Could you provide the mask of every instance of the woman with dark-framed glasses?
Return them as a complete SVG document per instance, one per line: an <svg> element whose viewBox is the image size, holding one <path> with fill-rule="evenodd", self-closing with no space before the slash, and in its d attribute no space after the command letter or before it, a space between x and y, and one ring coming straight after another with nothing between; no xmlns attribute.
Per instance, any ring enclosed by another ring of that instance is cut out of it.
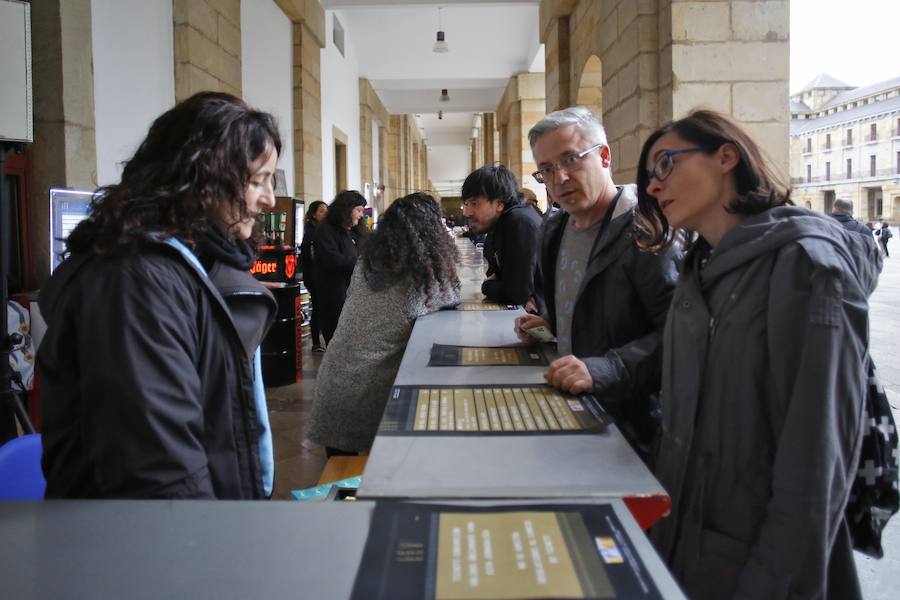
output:
<svg viewBox="0 0 900 600"><path fill-rule="evenodd" d="M641 243L647 251L658 251L683 238L690 243L665 325L662 368L662 438L654 471L672 498L671 513L650 532L655 545L691 598L860 598L844 510L858 465L866 381L865 360L868 343L868 297L876 285L880 264L874 242L842 228L835 219L791 205L789 191L774 178L754 140L727 118L711 111L697 111L654 132L644 144L638 169L639 225L647 234Z"/></svg>

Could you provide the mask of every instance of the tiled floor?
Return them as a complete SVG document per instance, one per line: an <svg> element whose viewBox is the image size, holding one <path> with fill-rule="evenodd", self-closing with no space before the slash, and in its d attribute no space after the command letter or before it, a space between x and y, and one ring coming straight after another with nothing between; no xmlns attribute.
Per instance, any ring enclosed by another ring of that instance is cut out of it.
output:
<svg viewBox="0 0 900 600"><path fill-rule="evenodd" d="M278 500L292 499L290 490L315 486L325 464L325 454L323 448L305 439L304 430L306 421L311 410L316 381L315 377L323 355L311 353L309 339L304 342L303 359L303 381L287 386L267 389L267 397L275 451L276 475L273 499Z"/></svg>

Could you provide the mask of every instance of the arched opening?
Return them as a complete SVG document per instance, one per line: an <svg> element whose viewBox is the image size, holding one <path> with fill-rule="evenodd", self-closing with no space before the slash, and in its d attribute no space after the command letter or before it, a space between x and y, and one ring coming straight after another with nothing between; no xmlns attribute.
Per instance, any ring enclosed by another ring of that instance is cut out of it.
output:
<svg viewBox="0 0 900 600"><path fill-rule="evenodd" d="M591 55L585 63L580 79L577 96L576 103L587 107L593 112L598 119L602 121L602 64L600 60L596 55Z"/></svg>

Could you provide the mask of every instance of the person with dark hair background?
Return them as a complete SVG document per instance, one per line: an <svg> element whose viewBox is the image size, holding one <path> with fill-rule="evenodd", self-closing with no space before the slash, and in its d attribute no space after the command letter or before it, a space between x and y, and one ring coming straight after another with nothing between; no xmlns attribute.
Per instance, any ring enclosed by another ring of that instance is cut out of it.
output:
<svg viewBox="0 0 900 600"><path fill-rule="evenodd" d="M357 238L351 231L358 224L366 204L365 198L358 192L350 190L339 192L329 207L325 221L318 226L313 242L315 258L316 282L320 309L319 324L327 346L333 336L339 320L358 255Z"/></svg>
<svg viewBox="0 0 900 600"><path fill-rule="evenodd" d="M482 292L488 300L503 304L520 304L530 312L539 313L544 310L543 283L539 259L541 232L541 218L532 208L520 201L516 177L504 165L486 165L469 174L463 184L461 193L463 200L464 214L469 220L469 231L478 234L488 233L488 239L484 242L485 256L488 264L487 275L482 285Z"/></svg>
<svg viewBox="0 0 900 600"><path fill-rule="evenodd" d="M453 239L445 233L440 207L432 197L423 193L414 193L392 203L367 241L351 281L346 304L335 334L318 372L314 402L307 436L325 447L328 456L368 451L373 441L416 318L459 302L460 285L456 272L458 256Z"/></svg>
<svg viewBox="0 0 900 600"><path fill-rule="evenodd" d="M273 486L274 462L258 347L276 312L275 299L248 271L255 260L247 241L262 210L274 208L273 176L282 144L274 118L225 93L204 92L190 97L156 119L134 155L125 165L120 182L100 189L94 195L89 216L67 237L67 256L40 293L40 309L49 326L38 353L43 392L43 465L47 498L198 498L249 499L269 497Z"/></svg>
<svg viewBox="0 0 900 600"><path fill-rule="evenodd" d="M730 598L810 598L851 600L861 598L845 510L859 463L868 372L868 298L875 287L881 265L873 239L848 230L830 216L791 206L789 190L773 176L755 142L727 117L711 111L697 111L654 132L643 145L638 172L639 225L647 235L639 241L648 252L659 252L682 239L691 241L673 297L664 334L662 369L662 437L654 471L672 499L670 515L651 529L651 539L688 596L695 600Z"/></svg>
<svg viewBox="0 0 900 600"><path fill-rule="evenodd" d="M318 200L311 203L306 213L304 232L300 250L300 265L304 283L310 297L311 315L310 319L311 349L312 353L323 353L325 349L320 343L319 311L321 311L316 282L316 274L315 270L313 240L318 225L323 221L328 210L328 205L324 201Z"/></svg>

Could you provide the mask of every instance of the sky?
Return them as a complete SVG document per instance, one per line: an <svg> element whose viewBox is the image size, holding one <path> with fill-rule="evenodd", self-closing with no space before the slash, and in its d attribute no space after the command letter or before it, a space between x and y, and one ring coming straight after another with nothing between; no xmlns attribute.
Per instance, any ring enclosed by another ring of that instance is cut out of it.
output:
<svg viewBox="0 0 900 600"><path fill-rule="evenodd" d="M897 42L900 37L900 0L790 0L790 93L795 93L820 73L826 73L850 85L860 87L900 76L900 49Z"/></svg>

